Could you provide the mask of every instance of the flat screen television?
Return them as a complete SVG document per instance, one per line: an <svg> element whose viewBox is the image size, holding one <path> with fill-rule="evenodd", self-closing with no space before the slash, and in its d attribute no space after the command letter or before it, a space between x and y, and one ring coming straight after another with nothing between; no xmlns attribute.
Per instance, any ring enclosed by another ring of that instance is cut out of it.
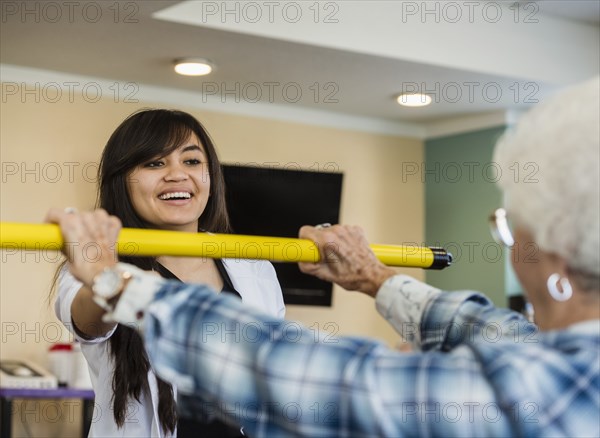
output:
<svg viewBox="0 0 600 438"><path fill-rule="evenodd" d="M297 237L299 228L303 225L314 225L322 223L338 223L341 198L343 174L338 172L323 172L227 164L223 164L223 169L226 187L226 199L234 234L287 237ZM331 306L332 298L332 284L302 273L296 263L273 263L282 288L285 304Z"/></svg>

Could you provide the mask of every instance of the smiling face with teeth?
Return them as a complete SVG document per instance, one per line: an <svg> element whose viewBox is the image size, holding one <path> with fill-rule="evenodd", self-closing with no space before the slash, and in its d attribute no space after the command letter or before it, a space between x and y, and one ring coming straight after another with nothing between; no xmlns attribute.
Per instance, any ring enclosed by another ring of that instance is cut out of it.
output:
<svg viewBox="0 0 600 438"><path fill-rule="evenodd" d="M183 144L164 157L156 157L135 167L129 175L127 181L128 191L135 211L142 219L156 228L192 232L198 232L198 221L207 205L210 192L210 180L208 159L204 148L197 136L193 133Z"/></svg>

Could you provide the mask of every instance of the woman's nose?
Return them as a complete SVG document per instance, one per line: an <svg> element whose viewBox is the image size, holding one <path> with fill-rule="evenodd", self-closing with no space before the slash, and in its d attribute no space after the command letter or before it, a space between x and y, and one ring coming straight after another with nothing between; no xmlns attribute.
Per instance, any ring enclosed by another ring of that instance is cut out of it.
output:
<svg viewBox="0 0 600 438"><path fill-rule="evenodd" d="M188 175L182 165L178 164L170 164L166 166L166 172L164 176L165 181L179 181L187 179Z"/></svg>

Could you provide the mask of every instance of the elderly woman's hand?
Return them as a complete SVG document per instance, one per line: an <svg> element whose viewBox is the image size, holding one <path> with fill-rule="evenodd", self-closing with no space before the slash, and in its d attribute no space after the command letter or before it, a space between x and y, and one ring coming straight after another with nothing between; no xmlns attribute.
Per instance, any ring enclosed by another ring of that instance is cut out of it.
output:
<svg viewBox="0 0 600 438"><path fill-rule="evenodd" d="M53 208L47 214L45 221L58 224L60 227L64 242L63 252L67 258L70 272L79 280L87 286L91 286L95 276L105 268L116 264L118 260L116 249L116 243L121 227L121 222L116 216L110 216L103 208L95 211L79 213L75 210L70 208L64 210Z"/></svg>
<svg viewBox="0 0 600 438"><path fill-rule="evenodd" d="M396 274L394 270L387 267L378 260L370 248L364 232L360 227L336 225L328 228L305 226L300 229L299 238L313 240L318 247L321 255L321 260L317 263L300 263L299 267L302 272L313 275L321 279L334 282L348 290L357 290L374 297L382 284L386 279Z"/></svg>

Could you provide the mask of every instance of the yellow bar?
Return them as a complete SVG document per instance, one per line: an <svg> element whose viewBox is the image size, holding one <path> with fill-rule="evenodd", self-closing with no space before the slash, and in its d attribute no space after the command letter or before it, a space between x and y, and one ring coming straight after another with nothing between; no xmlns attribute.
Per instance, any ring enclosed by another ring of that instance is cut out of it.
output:
<svg viewBox="0 0 600 438"><path fill-rule="evenodd" d="M285 262L317 262L320 257L317 246L311 240L291 238L181 232L160 230L122 228L117 244L117 250L120 255L137 256L156 256L165 255L199 257L260 259ZM0 248L7 250L60 250L64 247L59 225L49 224L33 224L0 222ZM440 269L450 264L451 256L447 262L438 260L434 265L435 256L431 248L384 245L370 245L376 256L385 264L389 266L415 267ZM445 255L445 251L437 249L435 253Z"/></svg>

